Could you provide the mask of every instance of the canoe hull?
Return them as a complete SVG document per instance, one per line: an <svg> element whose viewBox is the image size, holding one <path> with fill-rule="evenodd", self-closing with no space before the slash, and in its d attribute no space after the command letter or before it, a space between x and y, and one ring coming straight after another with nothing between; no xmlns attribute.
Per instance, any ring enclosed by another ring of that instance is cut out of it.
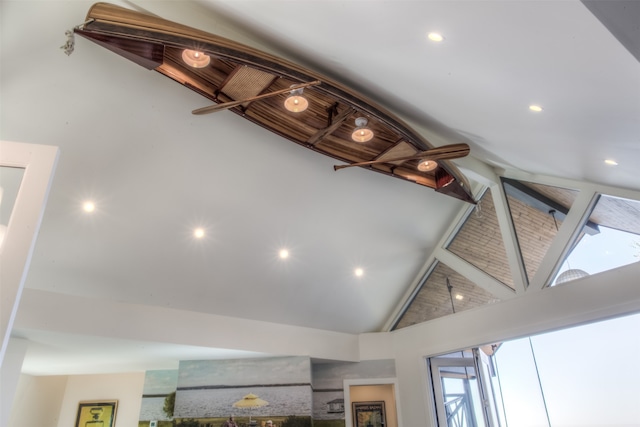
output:
<svg viewBox="0 0 640 427"><path fill-rule="evenodd" d="M288 93L241 104L229 110L248 120L296 143L345 163L390 159L367 167L371 170L426 186L444 194L469 202L474 203L469 184L457 168L448 160L440 160L435 170L426 172L418 170L417 161L395 162L390 161L434 148L429 142L400 119L380 105L334 80L284 59L222 37L153 16L105 3L97 3L89 10L86 23L75 29L76 33L137 64L162 74L216 103L248 99L258 95L285 89L295 84L319 81L319 84L304 89L304 94L309 102L309 109L300 113L290 113L283 106ZM370 142L358 143L351 138L357 117L365 117L375 136ZM210 64L203 68L193 68L185 64L181 56L185 49L197 50L211 57Z"/></svg>

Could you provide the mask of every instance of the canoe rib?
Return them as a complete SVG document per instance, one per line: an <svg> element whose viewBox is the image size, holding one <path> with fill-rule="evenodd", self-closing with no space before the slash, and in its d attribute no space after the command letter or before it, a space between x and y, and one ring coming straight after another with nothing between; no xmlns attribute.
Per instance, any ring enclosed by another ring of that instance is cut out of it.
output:
<svg viewBox="0 0 640 427"><path fill-rule="evenodd" d="M404 143L401 151L409 153L429 150L435 147L400 119L380 105L334 80L286 60L219 36L136 11L105 3L96 3L88 11L86 24L75 30L78 34L148 69L155 70L189 88L216 103L243 100L253 96L284 89L294 84L306 83L318 80L320 84L303 90L310 103L309 110L294 116L283 108L284 94L255 100L231 111L292 141L346 163L365 162L381 157L392 158L389 154L400 141ZM417 161L376 165L372 170L433 188L437 191L471 203L475 203L467 180L450 160L442 160L434 172L422 172L417 169ZM211 56L211 65L202 69L192 69L178 59L181 49L199 50ZM366 117L376 137L368 143L356 143L349 138L355 126L352 119L361 116ZM235 73L246 73L237 79Z"/></svg>
<svg viewBox="0 0 640 427"><path fill-rule="evenodd" d="M355 113L354 109L350 107L346 107L343 111L334 118L330 116L330 124L326 127L321 129L310 138L306 141L308 145L312 146L322 140L328 135L334 132L339 127L349 118Z"/></svg>

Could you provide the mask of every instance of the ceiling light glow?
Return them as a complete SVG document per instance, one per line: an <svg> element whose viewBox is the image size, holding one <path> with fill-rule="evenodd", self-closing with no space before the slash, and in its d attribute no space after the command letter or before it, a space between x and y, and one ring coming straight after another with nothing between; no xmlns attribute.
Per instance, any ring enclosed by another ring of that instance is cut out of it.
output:
<svg viewBox="0 0 640 427"><path fill-rule="evenodd" d="M615 160L611 159L607 159L603 162L606 164L612 166L617 166L618 164Z"/></svg>
<svg viewBox="0 0 640 427"><path fill-rule="evenodd" d="M533 105L533 104L529 106L529 109L534 112L542 112L543 110L543 108L542 107L538 105Z"/></svg>
<svg viewBox="0 0 640 427"><path fill-rule="evenodd" d="M441 34L434 32L430 32L427 37L429 38L429 40L436 42L441 42L445 39L444 38Z"/></svg>
<svg viewBox="0 0 640 427"><path fill-rule="evenodd" d="M202 52L194 50L185 49L182 54L182 58L185 63L190 66L194 68L203 68L209 65L211 57Z"/></svg>
<svg viewBox="0 0 640 427"><path fill-rule="evenodd" d="M438 163L436 161L430 160L427 159L420 162L417 167L420 171L424 172L428 172L433 170L437 168L438 167Z"/></svg>
<svg viewBox="0 0 640 427"><path fill-rule="evenodd" d="M292 90L290 94L286 99L284 103L285 108L289 111L296 113L305 111L308 107L309 104L307 99L303 95L303 88L297 88L299 89Z"/></svg>
<svg viewBox="0 0 640 427"><path fill-rule="evenodd" d="M279 257L282 259L287 259L289 256L289 251L286 249L281 249L279 252Z"/></svg>
<svg viewBox="0 0 640 427"><path fill-rule="evenodd" d="M367 127L368 121L365 117L359 117L354 120L356 127L352 134L352 139L357 142L365 142L369 141L373 138L374 134L372 130Z"/></svg>
<svg viewBox="0 0 640 427"><path fill-rule="evenodd" d="M6 234L7 226L0 224L0 248L2 245L2 243Z"/></svg>
<svg viewBox="0 0 640 427"><path fill-rule="evenodd" d="M456 300L463 300L464 298L464 296L460 294L456 294L455 297Z"/></svg>
<svg viewBox="0 0 640 427"><path fill-rule="evenodd" d="M205 230L202 228L196 228L194 231L194 237L199 239L203 238L205 234Z"/></svg>
<svg viewBox="0 0 640 427"><path fill-rule="evenodd" d="M94 212L96 207L94 202L90 201L86 201L83 205L83 210L88 213L90 213Z"/></svg>
<svg viewBox="0 0 640 427"><path fill-rule="evenodd" d="M356 268L354 272L354 273L356 276L357 277L362 277L364 273L364 270L361 268Z"/></svg>

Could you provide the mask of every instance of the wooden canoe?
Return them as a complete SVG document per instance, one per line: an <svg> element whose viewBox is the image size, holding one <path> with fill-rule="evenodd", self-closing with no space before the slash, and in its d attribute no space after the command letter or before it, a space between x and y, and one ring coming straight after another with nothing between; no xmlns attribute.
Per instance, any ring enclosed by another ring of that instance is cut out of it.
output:
<svg viewBox="0 0 640 427"><path fill-rule="evenodd" d="M366 162L362 166L374 171L432 188L439 192L475 204L468 182L456 167L447 160L468 154L470 148L465 144L454 144L454 155L444 147L428 152L435 147L400 119L380 105L332 79L283 59L236 42L151 15L105 3L97 3L90 8L85 23L75 28L74 32L150 70L155 70L212 101L213 107L196 110L193 114L202 114L214 109L226 108L252 122L303 146L348 164ZM303 94L308 102L308 108L302 112L291 112L284 108L284 102L290 94L293 85L306 85ZM370 141L362 142L353 141L352 135L356 127L355 119L362 117L367 119L367 126L375 135ZM209 63L200 69L186 64L182 54L186 50L209 57ZM437 163L435 170L425 171L418 169L420 153L427 151Z"/></svg>

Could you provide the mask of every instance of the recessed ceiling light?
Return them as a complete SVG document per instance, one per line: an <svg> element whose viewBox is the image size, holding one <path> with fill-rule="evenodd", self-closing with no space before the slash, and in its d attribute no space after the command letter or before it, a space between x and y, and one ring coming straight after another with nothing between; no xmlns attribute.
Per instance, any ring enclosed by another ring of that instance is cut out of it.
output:
<svg viewBox="0 0 640 427"><path fill-rule="evenodd" d="M202 228L196 228L194 231L194 237L200 239L204 237L205 235L205 230Z"/></svg>
<svg viewBox="0 0 640 427"><path fill-rule="evenodd" d="M86 201L83 205L83 210L88 213L94 212L96 207L94 202L90 201Z"/></svg>
<svg viewBox="0 0 640 427"><path fill-rule="evenodd" d="M529 109L534 112L542 112L543 110L543 108L538 105L533 105L533 104L529 106Z"/></svg>
<svg viewBox="0 0 640 427"><path fill-rule="evenodd" d="M279 252L279 257L282 259L287 259L289 256L289 251L286 249L281 249Z"/></svg>
<svg viewBox="0 0 640 427"><path fill-rule="evenodd" d="M364 273L363 269L361 268L356 268L354 272L354 274L358 277L362 277Z"/></svg>
<svg viewBox="0 0 640 427"><path fill-rule="evenodd" d="M429 38L429 40L436 42L441 42L445 39L444 38L441 34L434 32L430 32L427 37Z"/></svg>
<svg viewBox="0 0 640 427"><path fill-rule="evenodd" d="M456 300L463 300L464 298L464 296L460 294L456 294L455 297Z"/></svg>
<svg viewBox="0 0 640 427"><path fill-rule="evenodd" d="M618 164L615 160L611 159L607 159L603 162L605 162L605 164L613 166L617 166Z"/></svg>

